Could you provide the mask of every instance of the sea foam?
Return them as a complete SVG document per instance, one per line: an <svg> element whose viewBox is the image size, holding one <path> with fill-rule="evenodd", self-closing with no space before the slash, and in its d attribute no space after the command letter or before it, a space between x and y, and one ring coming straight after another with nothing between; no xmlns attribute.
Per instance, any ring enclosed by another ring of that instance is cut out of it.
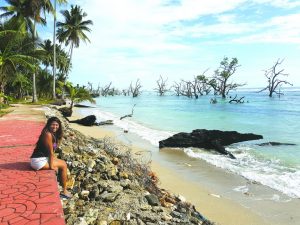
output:
<svg viewBox="0 0 300 225"><path fill-rule="evenodd" d="M185 148L184 151L189 157L198 158L203 160L217 167L227 170L244 177L250 180L258 182L271 188L279 191L293 198L300 198L300 169L292 168L281 165L279 160L258 159L254 154L251 154L251 147L245 145L241 146L238 145L231 148L225 148L234 154L238 159L234 160L222 155L212 153L198 149ZM141 138L149 142L158 148L159 141L167 138L175 134L174 132L170 132L157 130L147 127L134 121L130 118L120 120L120 117L112 113L96 109L83 109L79 112L85 115L93 114L96 115L98 122L105 120L113 120L114 125L137 135Z"/></svg>
<svg viewBox="0 0 300 225"><path fill-rule="evenodd" d="M149 128L129 119L131 118L126 118L120 121L120 117L116 116L116 115L109 112L101 111L96 109L91 112L90 110L88 111L82 110L81 112L86 115L90 114L94 114L96 117L98 122L106 120L113 120L114 125L124 130L128 130L131 133L133 133L137 135L143 139L150 142L154 146L158 147L159 143L159 141L167 138L175 134L174 132L161 131Z"/></svg>
<svg viewBox="0 0 300 225"><path fill-rule="evenodd" d="M280 161L274 160L259 159L250 153L249 148L240 147L236 149L235 160L218 154L212 154L202 150L198 149L185 148L184 151L188 156L201 159L220 168L228 170L234 173L242 176L250 180L258 182L271 188L279 191L293 198L300 198L300 170L295 168L286 167L280 164ZM235 152L233 149L226 148L231 152Z"/></svg>

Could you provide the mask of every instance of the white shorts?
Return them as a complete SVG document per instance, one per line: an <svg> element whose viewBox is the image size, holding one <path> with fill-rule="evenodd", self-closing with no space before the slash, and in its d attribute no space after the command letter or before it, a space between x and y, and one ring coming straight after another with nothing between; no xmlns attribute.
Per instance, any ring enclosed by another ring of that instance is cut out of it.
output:
<svg viewBox="0 0 300 225"><path fill-rule="evenodd" d="M39 170L45 166L46 164L47 162L48 164L48 157L41 157L37 158L31 158L31 162L30 163L31 167L35 170Z"/></svg>

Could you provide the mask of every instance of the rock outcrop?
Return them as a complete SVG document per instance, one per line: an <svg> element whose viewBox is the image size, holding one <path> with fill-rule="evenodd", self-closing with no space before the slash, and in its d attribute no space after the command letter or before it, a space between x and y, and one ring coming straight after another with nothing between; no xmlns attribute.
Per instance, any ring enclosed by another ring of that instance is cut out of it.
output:
<svg viewBox="0 0 300 225"><path fill-rule="evenodd" d="M174 135L171 137L166 139L159 142L159 148L168 147L190 147L203 148L209 150L214 150L220 153L228 156L234 159L235 158L231 153L226 150L224 146L239 142L245 141L262 139L263 137L262 135L258 135L250 133L242 134L235 131L225 131L215 130L197 129L189 133L182 132Z"/></svg>

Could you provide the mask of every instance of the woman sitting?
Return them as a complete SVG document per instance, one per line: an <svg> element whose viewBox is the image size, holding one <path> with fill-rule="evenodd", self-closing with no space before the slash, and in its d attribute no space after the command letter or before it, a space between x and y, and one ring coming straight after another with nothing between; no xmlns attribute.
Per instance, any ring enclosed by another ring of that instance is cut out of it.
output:
<svg viewBox="0 0 300 225"><path fill-rule="evenodd" d="M67 190L66 186L67 176L67 165L65 161L60 159L57 159L54 154L54 150L57 148L61 141L63 136L62 126L61 125L61 121L56 117L52 117L48 119L47 123L43 129L36 144L36 146L31 157L31 167L36 170L47 170L51 169L56 171L60 170L63 191L62 195L66 197L71 197L71 194Z"/></svg>

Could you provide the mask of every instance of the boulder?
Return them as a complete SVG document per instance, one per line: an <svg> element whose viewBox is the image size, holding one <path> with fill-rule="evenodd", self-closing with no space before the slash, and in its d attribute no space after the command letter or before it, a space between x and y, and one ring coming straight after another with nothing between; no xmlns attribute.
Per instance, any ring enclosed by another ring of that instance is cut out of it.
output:
<svg viewBox="0 0 300 225"><path fill-rule="evenodd" d="M86 126L90 126L94 125L96 120L96 116L94 115L90 115L85 117L84 118L72 121L69 122L72 123L76 123Z"/></svg>
<svg viewBox="0 0 300 225"><path fill-rule="evenodd" d="M182 132L174 135L171 137L166 139L159 142L159 148L168 147L191 147L202 148L210 150L215 150L220 153L225 155L229 155L230 158L236 159L231 153L226 150L224 146L239 142L245 141L262 139L263 137L262 135L258 135L250 133L242 134L235 131L225 131L215 130L197 129L189 133Z"/></svg>
<svg viewBox="0 0 300 225"><path fill-rule="evenodd" d="M146 195L145 197L147 200L149 205L154 206L159 206L160 204L159 200L157 196L153 194L148 194L150 195Z"/></svg>

